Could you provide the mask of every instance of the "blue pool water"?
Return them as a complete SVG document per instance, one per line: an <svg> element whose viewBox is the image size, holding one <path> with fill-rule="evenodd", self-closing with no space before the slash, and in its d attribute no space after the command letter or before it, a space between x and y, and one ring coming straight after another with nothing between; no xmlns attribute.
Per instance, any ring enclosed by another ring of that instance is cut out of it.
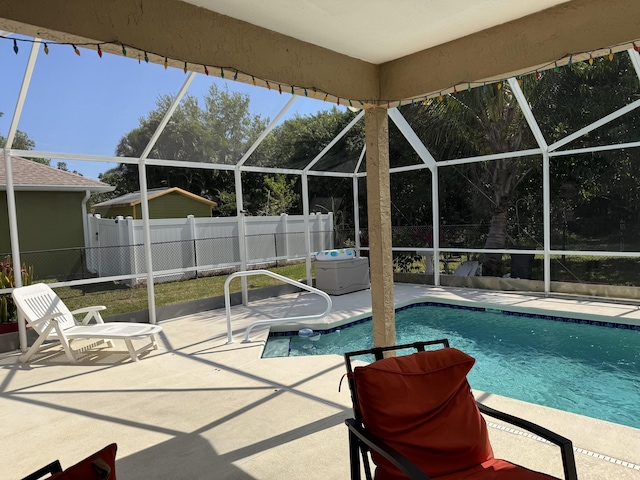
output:
<svg viewBox="0 0 640 480"><path fill-rule="evenodd" d="M446 306L412 306L396 312L397 344L423 340L448 338L452 347L458 348L477 359L468 377L471 386L475 389L634 427L640 429L640 331L510 315L505 312L489 312L450 308ZM369 348L373 345L371 322L367 321L335 332L322 334L318 342L303 338L295 334L288 337L270 337L263 356L341 354L345 352Z"/></svg>

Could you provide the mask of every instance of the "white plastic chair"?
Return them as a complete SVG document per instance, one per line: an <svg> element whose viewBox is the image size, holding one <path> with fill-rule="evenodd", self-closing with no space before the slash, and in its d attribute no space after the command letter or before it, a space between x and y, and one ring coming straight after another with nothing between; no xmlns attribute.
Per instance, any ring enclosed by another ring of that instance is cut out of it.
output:
<svg viewBox="0 0 640 480"><path fill-rule="evenodd" d="M59 341L71 363L77 363L76 351L71 348L71 341L75 339L98 339L105 340L109 347L113 347L113 340L124 340L132 360L138 362L138 354L150 349L158 349L156 335L162 331L162 326L140 323L104 322L99 312L106 309L105 305L82 308L71 312L64 303L48 285L40 283L13 289L12 296L18 309L19 316L25 319L28 325L40 335L28 351L19 357L21 362L27 362L38 350L45 340ZM148 340L145 345L137 350L133 346L132 340ZM86 314L80 323L75 320L74 314ZM89 324L93 318L96 323Z"/></svg>

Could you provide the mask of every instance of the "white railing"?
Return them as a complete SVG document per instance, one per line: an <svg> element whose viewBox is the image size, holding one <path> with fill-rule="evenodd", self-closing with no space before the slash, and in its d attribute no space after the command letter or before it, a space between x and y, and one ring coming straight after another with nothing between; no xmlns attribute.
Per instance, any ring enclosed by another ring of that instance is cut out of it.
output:
<svg viewBox="0 0 640 480"><path fill-rule="evenodd" d="M250 332L255 326L282 323L288 323L292 321L309 320L314 320L322 318L330 312L332 307L332 301L328 294L322 291L310 286L267 270L254 270L250 271L240 271L229 275L224 284L225 307L226 311L228 344L234 343L231 326L231 311L229 285L231 280L237 277L243 277L262 274L272 277L316 294L324 298L327 303L327 307L322 313L313 315L271 319L255 321L247 327L243 343L250 342Z"/></svg>

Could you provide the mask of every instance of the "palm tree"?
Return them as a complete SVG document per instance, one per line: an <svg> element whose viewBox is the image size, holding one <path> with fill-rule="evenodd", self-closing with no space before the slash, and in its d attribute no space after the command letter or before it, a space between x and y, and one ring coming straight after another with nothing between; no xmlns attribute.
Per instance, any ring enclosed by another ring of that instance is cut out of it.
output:
<svg viewBox="0 0 640 480"><path fill-rule="evenodd" d="M531 133L526 124L524 116L509 85L496 84L442 97L425 105L405 107L404 114L420 138L436 158L445 159L485 155L517 151L533 142ZM472 185L472 204L489 214L489 228L484 247L494 249L504 248L507 244L507 224L509 207L513 204L515 190L518 184L528 173L528 164L515 157L467 164L459 169ZM480 259L483 264L483 275L502 275L502 254L483 254Z"/></svg>

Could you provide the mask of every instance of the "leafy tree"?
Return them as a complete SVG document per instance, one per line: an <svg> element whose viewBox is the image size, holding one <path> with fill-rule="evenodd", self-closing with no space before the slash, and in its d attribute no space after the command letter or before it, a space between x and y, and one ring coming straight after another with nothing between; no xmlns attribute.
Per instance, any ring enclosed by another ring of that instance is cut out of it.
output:
<svg viewBox="0 0 640 480"><path fill-rule="evenodd" d="M551 169L552 212L554 225L562 224L567 209L579 217L589 217L591 221L575 222L571 226L574 232L587 236L605 234L618 231L620 221L637 221L640 217L640 191L638 187L640 176L640 166L636 149L621 149L552 158ZM626 53L619 53L611 60L605 57L594 59L593 66L588 62L575 63L570 67L548 72L540 81L544 86L537 96L530 99L533 111L548 142L553 143L636 100L638 96L638 77ZM572 149L637 141L640 128L640 114L637 109L613 121L576 139L568 145Z"/></svg>
<svg viewBox="0 0 640 480"><path fill-rule="evenodd" d="M236 194L230 192L217 190L218 206L218 211L221 216L235 216L237 212L236 201Z"/></svg>
<svg viewBox="0 0 640 480"><path fill-rule="evenodd" d="M296 177L288 180L286 175L282 174L277 174L272 176L266 176L264 179L264 194L267 199L263 206L258 212L259 215L271 216L285 213L289 213L290 209L298 202L299 195L295 193L293 189L297 181Z"/></svg>
<svg viewBox="0 0 640 480"><path fill-rule="evenodd" d="M33 150L35 147L35 142L24 132L20 130L17 130L12 145L12 149L23 150ZM35 158L27 158L30 160L47 165L50 165L50 159ZM0 148L3 148L6 144L6 138L0 134ZM3 112L0 112L0 117L3 116Z"/></svg>
<svg viewBox="0 0 640 480"><path fill-rule="evenodd" d="M118 166L99 174L98 178L100 181L116 187L114 191L103 195L106 195L102 201L112 198L118 197L136 190L138 186L138 183L133 181L132 179L124 176L122 166Z"/></svg>
<svg viewBox="0 0 640 480"><path fill-rule="evenodd" d="M267 125L259 115L251 115L249 111L249 97L238 93L231 94L212 85L204 100L204 107L192 96L187 96L180 104L150 153L151 158L207 163L235 164ZM232 172L203 169L190 169L182 167L147 167L148 188L168 187L178 187L216 201L217 192L233 192L234 178ZM156 109L140 120L140 125L122 138L116 150L118 156L140 157L172 102L172 97L165 95L158 99ZM139 189L138 166L124 163L100 176L101 180L116 186L115 196Z"/></svg>
<svg viewBox="0 0 640 480"><path fill-rule="evenodd" d="M266 165L290 168L303 168L319 154L325 146L331 142L353 119L356 114L349 111L341 111L335 106L330 110L324 110L312 115L302 116L298 115L284 122L273 130L272 135L265 140L258 149L256 159L252 163L262 166ZM360 152L364 144L364 123L359 121L333 148L328 151L315 168L325 170L337 170L350 173L355 167Z"/></svg>
<svg viewBox="0 0 640 480"><path fill-rule="evenodd" d="M56 168L63 171L73 173L82 176L82 174L76 170L71 171L69 170L67 165L66 162L59 161L58 163L57 161L57 166Z"/></svg>
<svg viewBox="0 0 640 480"><path fill-rule="evenodd" d="M276 127L255 152L249 163L261 166L269 166L300 169L305 167L352 121L356 114L333 107L331 110L324 110L312 115L301 116L297 115ZM309 176L309 192L310 200L319 197L333 197L332 206L340 205L334 212L337 227L344 228L353 226L352 189L352 179L340 179L333 177L323 177ZM315 170L349 172L353 172L364 143L364 122L359 122L338 142L333 146L313 168ZM288 198L293 199L295 194L296 201L290 205L289 211L301 212L301 184L292 180L289 184Z"/></svg>
<svg viewBox="0 0 640 480"><path fill-rule="evenodd" d="M499 90L496 85L444 97L425 106L404 107L403 112L436 159L449 159L519 150L536 146L531 133L508 85ZM502 248L515 240L510 236L508 223L525 219L540 222L542 215L542 163L540 159L505 159L439 168L441 212L446 219L457 217L464 221L483 223L488 216L489 232L484 243L485 248ZM522 87L548 143L552 143L636 100L638 93L638 78L626 54L618 54L612 62L608 58L595 59L592 66L586 61L546 73L538 80L532 75L523 79ZM560 225L567 209L574 210L576 215L588 216L596 221L576 222L573 227L576 232L581 228L582 234L617 231L619 220L640 219L640 168L635 150L626 149L551 158L552 224ZM635 132L640 131L640 113L636 110L573 141L569 148L576 148L638 141ZM427 184L405 175L398 191L421 193L426 204L430 195ZM483 274L501 275L500 255L483 255ZM403 195L397 195L395 202L400 209L405 202ZM459 216L464 211L470 212L466 219Z"/></svg>

